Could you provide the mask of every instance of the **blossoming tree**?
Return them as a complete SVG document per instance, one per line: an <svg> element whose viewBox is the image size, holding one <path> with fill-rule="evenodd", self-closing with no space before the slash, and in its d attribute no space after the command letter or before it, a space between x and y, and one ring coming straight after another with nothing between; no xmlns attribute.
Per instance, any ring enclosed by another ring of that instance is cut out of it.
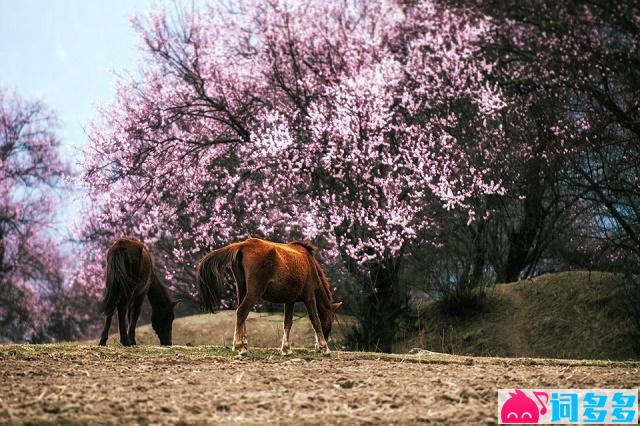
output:
<svg viewBox="0 0 640 426"><path fill-rule="evenodd" d="M103 250L105 236L131 232L151 244L168 245L173 262L192 262L195 255L232 239L252 235L276 238L301 237L314 239L328 249L325 253L344 263L363 285L364 310L360 339L367 346L389 351L403 300L397 289L399 269L404 255L417 245L438 244L439 212L453 208L465 209L470 222L475 218L473 198L505 192L497 173L513 156L508 156L496 114L505 104L499 92L486 78L493 65L480 57L478 42L488 37L492 22L471 9L446 7L437 2L424 0L409 4L380 1L323 2L309 1L240 2L230 10L217 4L171 17L162 12L134 21L145 43L138 77L121 81L115 103L105 107L91 129L91 145L85 156L84 176L93 201L87 234Z"/></svg>
<svg viewBox="0 0 640 426"><path fill-rule="evenodd" d="M62 281L62 266L59 254L47 232L53 218L54 199L50 195L51 188L59 184L68 171L58 152L59 142L56 132L56 118L43 103L27 101L3 89L0 93L0 338L18 341L31 337L40 332L46 321L48 305L41 297L50 285Z"/></svg>
<svg viewBox="0 0 640 426"><path fill-rule="evenodd" d="M548 174L561 172L564 183L560 196L574 198L583 207L590 204L592 216L581 230L585 233L590 222L604 222L597 238L628 252L640 253L638 173L640 127L638 127L640 87L638 83L640 51L640 6L635 2L608 3L595 0L581 1L564 0L527 3L514 1L500 2L482 1L482 9L494 18L495 25L489 49L497 60L500 78L507 83L518 103L528 105L528 110L509 120L512 126L520 129L520 134L531 139L529 146L540 152L529 158L538 158L540 181L556 179ZM558 204L554 202L546 206L540 205L539 210L558 211ZM562 169L547 166L562 163Z"/></svg>

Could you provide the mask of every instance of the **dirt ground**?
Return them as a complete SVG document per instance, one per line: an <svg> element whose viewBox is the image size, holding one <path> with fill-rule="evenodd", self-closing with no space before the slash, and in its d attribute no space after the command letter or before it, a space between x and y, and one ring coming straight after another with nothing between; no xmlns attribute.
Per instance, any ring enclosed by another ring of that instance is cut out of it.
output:
<svg viewBox="0 0 640 426"><path fill-rule="evenodd" d="M85 345L0 345L0 423L219 424L416 424L495 424L497 416L497 389L501 387L585 388L604 387L624 388L640 386L640 364L636 362L595 362L457 357L444 355L422 354L399 356L338 352L324 359L309 351L299 350L290 358L281 357L274 351L255 351L248 357L236 360L229 349L210 347L175 347L168 349L151 346L132 348L101 348Z"/></svg>

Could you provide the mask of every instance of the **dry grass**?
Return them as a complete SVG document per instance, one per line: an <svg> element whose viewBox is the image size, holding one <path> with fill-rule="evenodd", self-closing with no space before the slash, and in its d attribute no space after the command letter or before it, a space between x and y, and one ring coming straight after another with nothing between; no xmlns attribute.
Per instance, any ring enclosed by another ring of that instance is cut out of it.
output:
<svg viewBox="0 0 640 426"><path fill-rule="evenodd" d="M215 313L190 316L176 319L173 328L173 341L174 345L190 346L213 345L229 347L233 344L233 336L235 324L235 311L229 310ZM247 333L250 347L267 348L272 348L280 346L283 332L283 313L261 313L251 312L247 321ZM313 347L315 341L313 330L307 316L295 315L290 337L293 346L308 347ZM338 316L331 335L332 347L339 348L343 339L346 327L354 321L350 316ZM137 343L144 345L159 345L157 337L149 325L137 327ZM114 332L109 341L109 345L119 345L118 335ZM113 320L116 326L117 321Z"/></svg>
<svg viewBox="0 0 640 426"><path fill-rule="evenodd" d="M464 318L445 316L431 303L418 307L420 325L412 324L401 331L395 351L404 354L414 348L422 348L437 352L478 356L580 359L606 359L621 360L638 358L629 329L630 325L621 308L623 276L603 273L566 272L546 275L521 282L497 285L490 294L486 310ZM174 344L186 346L214 345L229 348L232 344L236 311L222 311L215 314L206 314L180 318L174 322ZM251 312L247 325L250 348L279 348L282 335L283 313L259 313ZM291 335L293 346L312 348L315 339L307 315L296 313ZM332 334L332 349L341 349L345 331L356 322L352 316L339 315ZM138 327L138 344L157 345L158 341L149 325ZM120 345L115 332L110 339L110 345Z"/></svg>
<svg viewBox="0 0 640 426"><path fill-rule="evenodd" d="M624 293L620 290L625 279L619 275L583 272L563 272L565 273L543 275L534 279L514 283L497 285L490 296L490 303L485 311L463 318L448 317L441 315L433 304L423 305L420 310L420 317L422 336L409 338L398 344L397 351L405 351L413 347L422 347L435 351L459 354L489 356L594 359L637 359L638 355L634 348L629 321L620 307Z"/></svg>

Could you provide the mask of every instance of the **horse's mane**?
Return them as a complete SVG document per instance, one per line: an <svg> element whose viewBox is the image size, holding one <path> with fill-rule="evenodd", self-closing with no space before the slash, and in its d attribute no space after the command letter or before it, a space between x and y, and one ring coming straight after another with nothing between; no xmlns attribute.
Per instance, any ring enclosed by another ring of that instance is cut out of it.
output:
<svg viewBox="0 0 640 426"><path fill-rule="evenodd" d="M301 246L307 250L312 257L316 257L315 256L318 250L317 246L307 241L294 241L289 244L297 245Z"/></svg>
<svg viewBox="0 0 640 426"><path fill-rule="evenodd" d="M310 258L328 298L329 303L333 302L332 295L332 291L326 275L324 271L319 264L315 256L318 250L317 246L316 246L309 242L305 241L294 241L289 244L293 244L301 246L306 249L310 256Z"/></svg>
<svg viewBox="0 0 640 426"><path fill-rule="evenodd" d="M318 275L327 295L329 303L331 304L333 300L332 297L332 291L326 275L324 271L320 266L316 258L311 254L311 258Z"/></svg>

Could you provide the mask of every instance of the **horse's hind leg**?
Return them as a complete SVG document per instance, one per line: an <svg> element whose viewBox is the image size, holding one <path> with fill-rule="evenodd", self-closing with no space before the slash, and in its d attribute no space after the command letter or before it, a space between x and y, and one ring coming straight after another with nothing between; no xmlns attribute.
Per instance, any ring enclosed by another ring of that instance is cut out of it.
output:
<svg viewBox="0 0 640 426"><path fill-rule="evenodd" d="M321 352L325 355L330 355L331 352L324 337L324 333L323 333L320 320L318 314L315 297L305 301L305 305L308 311L309 317L315 332L316 344L316 350Z"/></svg>
<svg viewBox="0 0 640 426"><path fill-rule="evenodd" d="M246 290L246 284L244 278L244 273L239 278L241 279L236 278L237 297L238 303L238 308L245 299L247 291ZM242 334L242 343L244 344L245 348L248 347L248 340L246 334L246 320L243 324L241 332Z"/></svg>
<svg viewBox="0 0 640 426"><path fill-rule="evenodd" d="M292 354L290 347L289 338L290 330L292 326L293 318L293 311L294 303L286 303L284 306L284 315L283 332L283 336L281 350L282 355L288 355Z"/></svg>
<svg viewBox="0 0 640 426"><path fill-rule="evenodd" d="M121 298L121 302L118 305L117 310L118 308L118 315L119 327L120 341L123 346L129 346L130 344L127 333L128 331L126 314L127 312L127 307L126 302L123 302Z"/></svg>
<svg viewBox="0 0 640 426"><path fill-rule="evenodd" d="M129 319L128 338L130 345L136 345L135 332L136 325L140 314L141 308L144 298L144 293L143 295L137 296L129 310Z"/></svg>
<svg viewBox="0 0 640 426"><path fill-rule="evenodd" d="M250 292L247 292L244 299L239 305L236 311L236 323L234 337L234 343L233 348L238 351L240 355L244 355L248 351L246 340L246 320L249 313L255 304L258 297Z"/></svg>
<svg viewBox="0 0 640 426"><path fill-rule="evenodd" d="M101 337L99 344L101 346L106 346L107 341L110 327L112 321L113 313L110 314L105 317L105 323L103 329Z"/></svg>
<svg viewBox="0 0 640 426"><path fill-rule="evenodd" d="M242 303L246 296L247 290L245 276L244 271L240 264L241 262L234 262L232 265L232 270L234 278L236 283L237 299L237 307ZM246 324L245 322L242 331L244 347L248 346L248 342L246 334Z"/></svg>

